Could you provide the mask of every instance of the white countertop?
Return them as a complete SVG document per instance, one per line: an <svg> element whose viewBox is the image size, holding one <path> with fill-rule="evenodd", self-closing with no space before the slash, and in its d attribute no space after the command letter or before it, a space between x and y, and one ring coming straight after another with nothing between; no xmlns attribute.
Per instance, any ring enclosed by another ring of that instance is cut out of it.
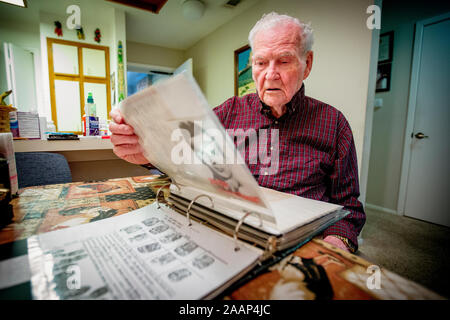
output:
<svg viewBox="0 0 450 320"><path fill-rule="evenodd" d="M99 150L112 149L113 147L110 139L102 139L99 137L95 137L81 138L80 136L80 140L64 140L62 141L58 140L54 141L42 140L14 140L14 152L44 152L61 151L94 150Z"/></svg>

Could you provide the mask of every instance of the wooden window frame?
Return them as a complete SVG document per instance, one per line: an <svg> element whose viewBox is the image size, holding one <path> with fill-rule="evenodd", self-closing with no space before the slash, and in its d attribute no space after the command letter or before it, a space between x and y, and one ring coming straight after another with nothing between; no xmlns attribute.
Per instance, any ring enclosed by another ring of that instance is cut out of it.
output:
<svg viewBox="0 0 450 320"><path fill-rule="evenodd" d="M49 72L50 92L51 108L52 118L56 128L58 131L55 90L55 80L65 80L77 82L79 83L80 93L80 111L82 116L84 113L84 83L98 83L106 85L107 93L106 97L107 99L107 119L110 119L109 114L111 110L111 97L110 78L109 47L90 44L71 41L52 38L47 38L47 47ZM57 73L54 72L53 55L53 44L60 44L73 46L77 47L78 59L78 75L71 74ZM103 50L105 53L105 77L84 76L83 72L83 62L82 49L84 48ZM71 132L77 134L82 134L82 131L63 131L66 132ZM80 124L82 120L80 117Z"/></svg>

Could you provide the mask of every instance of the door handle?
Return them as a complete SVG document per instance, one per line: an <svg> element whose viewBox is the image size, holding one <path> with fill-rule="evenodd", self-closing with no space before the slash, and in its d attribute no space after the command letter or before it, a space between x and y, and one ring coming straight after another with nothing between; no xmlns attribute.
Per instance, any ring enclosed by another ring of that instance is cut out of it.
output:
<svg viewBox="0 0 450 320"><path fill-rule="evenodd" d="M428 136L424 135L424 134L420 132L416 134L415 133L415 138L420 139L428 138Z"/></svg>

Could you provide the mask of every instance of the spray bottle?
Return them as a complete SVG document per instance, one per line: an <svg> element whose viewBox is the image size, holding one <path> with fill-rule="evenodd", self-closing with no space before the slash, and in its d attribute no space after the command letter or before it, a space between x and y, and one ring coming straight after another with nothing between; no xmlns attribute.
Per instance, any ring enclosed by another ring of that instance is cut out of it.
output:
<svg viewBox="0 0 450 320"><path fill-rule="evenodd" d="M83 135L88 136L94 136L99 135L99 124L98 117L96 117L96 106L93 98L92 93L89 92L88 95L87 102L85 105L85 114L83 117Z"/></svg>

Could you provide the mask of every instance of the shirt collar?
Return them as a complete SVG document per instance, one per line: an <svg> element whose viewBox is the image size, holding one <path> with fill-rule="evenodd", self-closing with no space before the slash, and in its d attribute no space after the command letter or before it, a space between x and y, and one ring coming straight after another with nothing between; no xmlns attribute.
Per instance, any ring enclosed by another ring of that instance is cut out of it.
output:
<svg viewBox="0 0 450 320"><path fill-rule="evenodd" d="M287 109L287 112L280 118L284 118L287 116L291 115L295 112L298 112L301 107L303 106L303 102L305 94L305 87L303 83L302 86L292 98L286 105ZM259 101L261 102L260 113L263 115L270 118L274 118L271 111L270 107L267 105L261 100Z"/></svg>

